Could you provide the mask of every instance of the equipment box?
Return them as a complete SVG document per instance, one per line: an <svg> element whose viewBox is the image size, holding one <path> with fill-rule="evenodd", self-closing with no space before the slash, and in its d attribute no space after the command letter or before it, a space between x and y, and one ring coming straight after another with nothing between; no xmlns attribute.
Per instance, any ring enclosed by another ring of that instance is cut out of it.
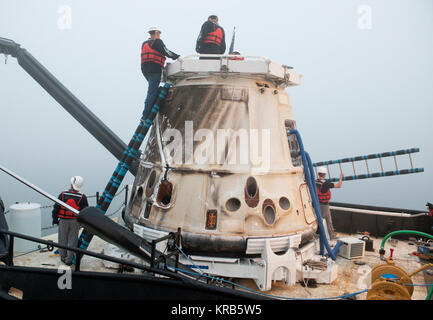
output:
<svg viewBox="0 0 433 320"><path fill-rule="evenodd" d="M362 257L364 256L365 248L365 242L362 240L355 238L348 237L346 238L341 238L338 240L342 242L341 248L340 246L339 250L338 255L344 258L349 259L357 258Z"/></svg>

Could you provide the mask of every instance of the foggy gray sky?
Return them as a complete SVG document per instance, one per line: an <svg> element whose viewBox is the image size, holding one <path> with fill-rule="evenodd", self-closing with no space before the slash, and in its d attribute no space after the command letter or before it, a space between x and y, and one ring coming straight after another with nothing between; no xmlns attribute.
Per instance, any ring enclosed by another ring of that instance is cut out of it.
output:
<svg viewBox="0 0 433 320"><path fill-rule="evenodd" d="M288 89L296 121L306 149L314 162L415 147L422 150L413 156L415 166L426 168L422 174L344 182L343 188L333 192L333 201L424 210L426 201L433 201L431 186L433 168L432 129L433 81L433 0L374 0L242 1L164 1L89 1L79 0L45 1L1 0L0 5L0 37L13 39L33 55L109 127L128 144L141 116L147 84L140 71L140 47L149 26L158 24L162 29L162 38L169 49L183 56L195 53L195 42L202 24L210 14L217 14L226 32L227 47L236 25L236 49L243 54L266 56L279 63L289 65L303 74L301 86ZM103 191L118 161L88 133L10 57L6 65L0 55L0 163L45 190L55 195L68 186L71 175L82 175L85 180L84 192L90 194ZM0 173L0 194L7 206L19 201L33 201L49 205L48 200L23 186L5 174ZM70 28L65 29L64 8L70 8ZM409 162L405 156L399 165L400 169L409 168ZM390 171L394 168L391 160L385 163ZM346 175L352 175L351 168L347 166ZM125 183L133 183L129 173ZM372 15L366 16L366 7Z"/></svg>

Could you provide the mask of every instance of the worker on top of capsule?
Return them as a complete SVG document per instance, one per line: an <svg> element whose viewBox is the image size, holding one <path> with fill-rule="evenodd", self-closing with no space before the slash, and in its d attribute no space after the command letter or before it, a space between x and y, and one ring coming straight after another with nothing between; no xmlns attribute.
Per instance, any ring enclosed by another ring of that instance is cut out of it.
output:
<svg viewBox="0 0 433 320"><path fill-rule="evenodd" d="M326 167L320 167L318 170L318 179L316 180L316 184L322 217L326 222L328 234L330 240L334 240L339 239L335 235L333 225L332 218L329 206L329 202L331 199L331 190L329 189L336 188L341 188L344 175L341 173L338 183L335 184L331 182L326 180L325 178L328 173Z"/></svg>
<svg viewBox="0 0 433 320"><path fill-rule="evenodd" d="M52 212L53 224L59 224L58 237L58 243L70 247L77 247L78 241L79 224L76 220L77 217L75 213L56 203ZM86 195L80 192L83 185L83 178L79 176L73 176L70 181L70 189L64 191L59 195L58 199L70 206L78 211L80 211L88 206L88 201ZM61 261L67 265L71 265L74 257L74 252L59 248L59 250Z"/></svg>
<svg viewBox="0 0 433 320"><path fill-rule="evenodd" d="M224 29L218 24L218 16L214 15L209 16L207 21L202 24L201 30L196 43L196 52L200 54L224 54L225 50L226 50L225 35ZM209 60L213 58L208 57Z"/></svg>
<svg viewBox="0 0 433 320"><path fill-rule="evenodd" d="M160 39L161 31L159 27L151 26L148 31L150 38L143 42L141 49L141 70L148 83L148 89L142 118L145 120L150 112L158 94L158 88L161 80L162 72L165 63L166 57L168 57L174 60L178 59L180 56L167 49L162 40Z"/></svg>

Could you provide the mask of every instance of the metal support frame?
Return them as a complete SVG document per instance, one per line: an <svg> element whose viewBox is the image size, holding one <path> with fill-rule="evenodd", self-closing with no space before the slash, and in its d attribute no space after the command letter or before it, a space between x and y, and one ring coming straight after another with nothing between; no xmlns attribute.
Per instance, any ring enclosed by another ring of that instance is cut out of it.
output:
<svg viewBox="0 0 433 320"><path fill-rule="evenodd" d="M153 268L159 263L163 261L165 262L167 257L168 258L172 256L175 256L175 272L176 274L178 269L179 263L179 257L180 251L179 249L171 250L171 252L167 254L161 254L156 260L155 257L156 249L156 245L161 242L167 240L171 240L175 241L177 248L180 248L181 238L181 227L180 229L179 227L177 232L171 232L167 235L151 241L151 245L152 249L151 252L150 267Z"/></svg>

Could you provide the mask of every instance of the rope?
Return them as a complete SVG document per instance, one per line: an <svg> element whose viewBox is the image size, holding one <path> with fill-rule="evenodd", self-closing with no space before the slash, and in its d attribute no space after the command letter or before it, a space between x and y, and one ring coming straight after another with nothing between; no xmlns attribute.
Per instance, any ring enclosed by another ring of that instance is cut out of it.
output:
<svg viewBox="0 0 433 320"><path fill-rule="evenodd" d="M201 269L189 258L189 256L184 253L179 246L176 243L174 244L175 246L182 254L193 266L199 270ZM205 275L204 273L200 272L201 275Z"/></svg>
<svg viewBox="0 0 433 320"><path fill-rule="evenodd" d="M316 269L321 270L323 271L327 269L327 263L325 262L317 261L309 259L302 265L306 265L312 268L312 269Z"/></svg>
<svg viewBox="0 0 433 320"><path fill-rule="evenodd" d="M34 252L44 250L48 248L49 247L41 248L40 244L39 246L38 244L38 249L33 250L19 255L12 257L15 258L20 257Z"/></svg>

